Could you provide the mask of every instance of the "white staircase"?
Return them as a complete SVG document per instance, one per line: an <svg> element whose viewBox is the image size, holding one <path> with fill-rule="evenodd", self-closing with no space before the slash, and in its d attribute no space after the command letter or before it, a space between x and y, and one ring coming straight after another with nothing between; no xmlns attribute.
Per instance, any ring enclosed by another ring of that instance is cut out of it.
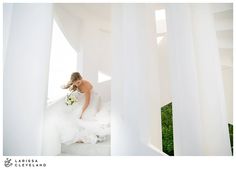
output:
<svg viewBox="0 0 236 169"><path fill-rule="evenodd" d="M231 3L214 3L216 4L211 4L213 16L214 16L216 34L217 36L219 50L222 68L222 72L224 84L225 95L228 120L229 123L232 123L233 119L233 85L232 87L233 81L233 4Z"/></svg>
<svg viewBox="0 0 236 169"><path fill-rule="evenodd" d="M214 16L216 32L218 40L219 50L223 67L232 67L233 65L233 4L231 3L227 3L223 4L212 4L212 11Z"/></svg>

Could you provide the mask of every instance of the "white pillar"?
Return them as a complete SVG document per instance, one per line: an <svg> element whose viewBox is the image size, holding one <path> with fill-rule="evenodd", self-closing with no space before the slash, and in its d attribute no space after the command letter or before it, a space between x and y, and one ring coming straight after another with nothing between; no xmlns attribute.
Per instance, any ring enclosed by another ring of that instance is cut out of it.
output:
<svg viewBox="0 0 236 169"><path fill-rule="evenodd" d="M161 130L160 97L158 75L158 61L156 48L155 31L155 13L151 4L127 4L117 5L117 4L113 6L112 31L113 37L113 56L112 91L112 146L111 155L156 155L160 154L147 147L151 144L161 149L161 137L162 139Z"/></svg>
<svg viewBox="0 0 236 169"><path fill-rule="evenodd" d="M43 118L43 115L46 104L47 88L48 79L49 59L51 39L52 19L52 4L14 4L12 10L11 26L9 32L9 37L7 47L5 64L4 69L4 88L3 95L4 93L3 126L3 155L20 155L24 156L29 155L41 155Z"/></svg>
<svg viewBox="0 0 236 169"><path fill-rule="evenodd" d="M196 4L192 5L186 4L167 4L167 27L169 47L169 59L171 70L173 102L173 119L175 155L231 155L230 149L229 136L227 126L224 96L220 63L215 31L213 25L213 20L211 12L207 4Z"/></svg>

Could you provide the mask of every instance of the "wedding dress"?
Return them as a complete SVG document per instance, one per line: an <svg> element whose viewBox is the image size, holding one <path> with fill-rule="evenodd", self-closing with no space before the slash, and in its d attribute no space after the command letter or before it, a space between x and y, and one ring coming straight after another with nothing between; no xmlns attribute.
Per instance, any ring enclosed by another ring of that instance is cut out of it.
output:
<svg viewBox="0 0 236 169"><path fill-rule="evenodd" d="M59 152L58 148L60 144L64 144L69 145L78 142L94 144L105 140L109 137L110 133L110 114L109 105L102 104L100 97L95 91L91 92L90 102L89 105L83 114L82 119L79 118L81 114L83 103L84 105L85 98L84 94L78 92L74 92L73 95L77 98L78 102L76 102L72 105L65 105L65 97L62 98L55 103L48 107L46 113L44 129L45 134L44 143L45 154L55 154L51 152ZM53 145L53 143L58 145Z"/></svg>

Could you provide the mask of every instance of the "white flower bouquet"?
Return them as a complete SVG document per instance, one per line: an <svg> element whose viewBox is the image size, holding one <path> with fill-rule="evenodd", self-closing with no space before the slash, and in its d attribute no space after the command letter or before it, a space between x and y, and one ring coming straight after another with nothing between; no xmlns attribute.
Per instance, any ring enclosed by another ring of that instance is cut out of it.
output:
<svg viewBox="0 0 236 169"><path fill-rule="evenodd" d="M77 102L78 102L78 100L76 96L71 94L74 92L71 92L68 96L68 93L65 99L65 103L68 107L68 105L72 105Z"/></svg>

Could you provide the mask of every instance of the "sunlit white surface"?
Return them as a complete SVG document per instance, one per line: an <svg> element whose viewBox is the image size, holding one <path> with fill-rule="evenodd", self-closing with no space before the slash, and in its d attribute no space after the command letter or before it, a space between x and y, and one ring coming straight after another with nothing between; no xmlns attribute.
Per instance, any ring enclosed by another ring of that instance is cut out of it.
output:
<svg viewBox="0 0 236 169"><path fill-rule="evenodd" d="M160 36L158 37L157 38L157 44L159 45L162 40L164 37L165 36Z"/></svg>
<svg viewBox="0 0 236 169"><path fill-rule="evenodd" d="M66 94L67 91L62 89L61 87L69 81L70 76L73 71L76 71L77 56L77 52L73 49L58 26L55 20L53 22L53 27L52 44L51 49L50 66L49 75L48 96L48 102L52 101Z"/></svg>
<svg viewBox="0 0 236 169"><path fill-rule="evenodd" d="M111 77L104 73L100 71L98 71L98 83L100 83L111 80Z"/></svg>
<svg viewBox="0 0 236 169"><path fill-rule="evenodd" d="M160 9L162 10L157 10L155 11L156 23L156 32L159 33L165 33L166 31L166 14L165 9Z"/></svg>

